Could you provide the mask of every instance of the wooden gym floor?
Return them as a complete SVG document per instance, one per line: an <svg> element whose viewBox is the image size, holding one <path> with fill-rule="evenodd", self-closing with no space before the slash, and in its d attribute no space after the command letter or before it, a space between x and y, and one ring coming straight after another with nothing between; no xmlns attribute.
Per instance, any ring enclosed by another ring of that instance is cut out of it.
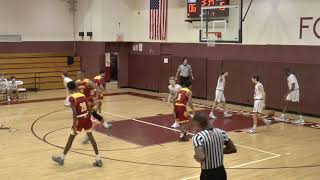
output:
<svg viewBox="0 0 320 180"><path fill-rule="evenodd" d="M61 153L70 132L69 128L72 122L70 110L63 106L64 90L44 91L29 94L29 99L33 103L24 103L13 105L0 106L1 123L19 129L13 133L6 130L0 130L1 141L0 152L1 161L0 166L0 178L5 180L62 179L75 180L80 178L91 179L117 180L132 179L160 180L169 179L199 179L199 164L193 160L193 149L191 141L184 143L176 142L178 132L170 128L172 122L170 105L150 95L165 96L161 94L127 89L119 89L113 88L108 91L114 95L104 97L103 116L109 121L113 121L114 126L112 130L107 132L97 125L97 132L93 133L96 138L104 164L104 168L95 168L90 166L94 158L91 145L84 145L80 142L85 138L83 133L78 136L73 144L73 148L66 158L65 164L62 168L51 161L51 156ZM229 179L242 180L268 179L285 180L317 180L320 176L320 159L319 152L320 130L313 128L293 125L286 123L277 123L268 128L262 126L258 128L259 133L251 135L240 130L250 127L250 116L236 115L230 119L219 119L215 122L218 127L228 130L229 137L237 144L238 154L225 155L225 164ZM250 110L251 108L232 105L228 105L231 109L240 110ZM320 122L319 119L305 117L306 121ZM212 104L208 101L194 100L198 103L205 104ZM43 101L50 98L57 98L50 101ZM198 106L197 110L206 110ZM123 92L137 92L127 94Z"/></svg>

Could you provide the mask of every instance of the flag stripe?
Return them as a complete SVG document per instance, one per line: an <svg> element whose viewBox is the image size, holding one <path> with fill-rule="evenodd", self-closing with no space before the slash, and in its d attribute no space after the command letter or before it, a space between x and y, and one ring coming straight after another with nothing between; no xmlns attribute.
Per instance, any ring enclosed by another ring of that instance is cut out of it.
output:
<svg viewBox="0 0 320 180"><path fill-rule="evenodd" d="M149 26L149 39L154 40L166 40L167 36L167 16L168 0L150 0L150 7Z"/></svg>

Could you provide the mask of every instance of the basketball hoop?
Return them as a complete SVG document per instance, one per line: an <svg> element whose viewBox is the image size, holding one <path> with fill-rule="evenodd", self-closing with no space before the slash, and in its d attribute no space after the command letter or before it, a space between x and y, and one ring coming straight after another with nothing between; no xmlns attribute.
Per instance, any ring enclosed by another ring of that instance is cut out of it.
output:
<svg viewBox="0 0 320 180"><path fill-rule="evenodd" d="M217 40L222 38L222 32L208 32L207 35L207 46L210 47L215 47L216 43L216 39Z"/></svg>

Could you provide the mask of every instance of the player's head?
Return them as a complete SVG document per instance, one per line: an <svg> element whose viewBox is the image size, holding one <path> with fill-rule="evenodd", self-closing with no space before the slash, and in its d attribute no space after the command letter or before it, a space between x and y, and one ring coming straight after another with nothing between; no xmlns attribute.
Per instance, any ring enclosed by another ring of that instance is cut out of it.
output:
<svg viewBox="0 0 320 180"><path fill-rule="evenodd" d="M66 71L65 70L62 74L62 76L63 78L68 77L68 72Z"/></svg>
<svg viewBox="0 0 320 180"><path fill-rule="evenodd" d="M183 65L187 65L188 63L188 59L184 58L183 63Z"/></svg>
<svg viewBox="0 0 320 180"><path fill-rule="evenodd" d="M99 73L100 76L103 77L105 76L105 74L104 70L101 70Z"/></svg>
<svg viewBox="0 0 320 180"><path fill-rule="evenodd" d="M67 83L67 87L69 91L69 92L73 92L76 91L77 87L76 83L73 81L71 81Z"/></svg>
<svg viewBox="0 0 320 180"><path fill-rule="evenodd" d="M188 80L184 82L183 87L188 88L190 89L192 86L192 82L189 80Z"/></svg>
<svg viewBox="0 0 320 180"><path fill-rule="evenodd" d="M226 77L230 74L227 72L222 72L221 75L224 75L222 76Z"/></svg>
<svg viewBox="0 0 320 180"><path fill-rule="evenodd" d="M84 72L82 71L78 71L77 74L77 78L81 80L84 79Z"/></svg>
<svg viewBox="0 0 320 180"><path fill-rule="evenodd" d="M291 70L287 67L285 69L284 67L284 72L285 76L289 76L291 74Z"/></svg>
<svg viewBox="0 0 320 180"><path fill-rule="evenodd" d="M258 75L256 75L252 77L252 82L255 84L259 82L260 82L260 76Z"/></svg>
<svg viewBox="0 0 320 180"><path fill-rule="evenodd" d="M11 76L10 80L13 82L17 81L16 80L16 77L15 76Z"/></svg>
<svg viewBox="0 0 320 180"><path fill-rule="evenodd" d="M169 84L173 86L176 84L175 77L171 76L169 79Z"/></svg>
<svg viewBox="0 0 320 180"><path fill-rule="evenodd" d="M193 122L194 128L195 126L197 130L202 130L208 127L209 123L208 120L209 122L208 115L204 112L199 112L198 114L197 112L193 118Z"/></svg>

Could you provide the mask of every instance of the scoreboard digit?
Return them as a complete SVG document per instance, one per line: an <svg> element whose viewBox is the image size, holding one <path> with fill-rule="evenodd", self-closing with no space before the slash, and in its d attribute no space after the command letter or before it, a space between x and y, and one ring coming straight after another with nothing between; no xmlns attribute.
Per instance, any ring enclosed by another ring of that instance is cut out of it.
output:
<svg viewBox="0 0 320 180"><path fill-rule="evenodd" d="M211 6L228 5L229 5L229 0L188 0L187 15L188 18L193 18L197 19L200 18L201 14L201 7ZM221 9L212 10L209 12L209 16L212 17L228 17L229 14L227 9L223 8L219 8Z"/></svg>

